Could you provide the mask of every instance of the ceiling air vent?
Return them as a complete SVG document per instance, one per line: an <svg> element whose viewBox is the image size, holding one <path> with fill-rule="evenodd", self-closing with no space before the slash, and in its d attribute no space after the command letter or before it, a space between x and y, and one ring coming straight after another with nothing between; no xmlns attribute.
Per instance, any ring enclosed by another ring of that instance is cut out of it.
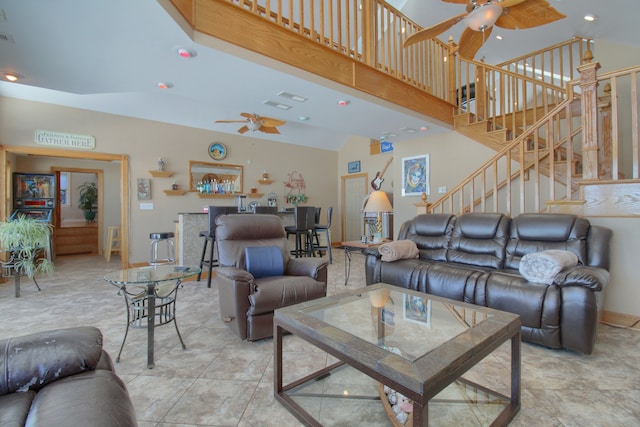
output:
<svg viewBox="0 0 640 427"><path fill-rule="evenodd" d="M264 103L262 104L267 105L284 110L288 110L294 107L291 106L286 104L285 104L277 102L270 100L266 100L262 102Z"/></svg>
<svg viewBox="0 0 640 427"><path fill-rule="evenodd" d="M0 32L0 41L4 41L12 43L14 43L14 41L13 37L9 34Z"/></svg>

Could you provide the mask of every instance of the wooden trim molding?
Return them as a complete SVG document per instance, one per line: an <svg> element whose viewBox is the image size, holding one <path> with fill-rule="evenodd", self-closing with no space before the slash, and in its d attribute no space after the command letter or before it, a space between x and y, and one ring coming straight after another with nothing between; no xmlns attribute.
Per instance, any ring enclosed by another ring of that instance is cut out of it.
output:
<svg viewBox="0 0 640 427"><path fill-rule="evenodd" d="M612 326L617 327L637 330L640 331L640 316L619 313L607 311L602 311L601 316L601 323Z"/></svg>
<svg viewBox="0 0 640 427"><path fill-rule="evenodd" d="M79 151L44 147L0 145L0 176L5 176L7 165L7 154L26 155L50 157L80 159L104 161L120 161L121 179L120 185L121 209L120 216L121 226L121 251L120 255L122 268L129 268L129 252L128 248L129 224L129 169L128 156L123 154L113 154L84 151ZM0 206L0 218L8 218L10 212L7 212L8 209L3 202ZM6 187L0 185L0 200L4 200L8 197Z"/></svg>

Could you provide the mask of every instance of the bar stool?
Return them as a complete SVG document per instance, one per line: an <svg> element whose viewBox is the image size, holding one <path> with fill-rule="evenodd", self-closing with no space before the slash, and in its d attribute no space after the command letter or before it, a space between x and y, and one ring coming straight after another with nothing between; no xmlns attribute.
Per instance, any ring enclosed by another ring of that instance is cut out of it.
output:
<svg viewBox="0 0 640 427"><path fill-rule="evenodd" d="M175 235L173 232L156 232L149 235L151 242L151 249L149 265L171 264L175 263L175 252L174 243L173 239ZM163 242L166 244L167 256L165 259L158 259L158 254L159 250L158 245Z"/></svg>
<svg viewBox="0 0 640 427"><path fill-rule="evenodd" d="M327 224L320 224L316 223L313 229L313 236L315 240L314 247L314 251L317 250L320 256L322 256L320 251L323 250L328 253L329 257L330 264L332 264L331 240L330 233L330 228L331 224L333 207L329 207L327 211ZM319 233L325 233L326 246L321 246L319 240Z"/></svg>
<svg viewBox="0 0 640 427"><path fill-rule="evenodd" d="M197 276L197 280L200 281L203 267L208 267L208 287L211 288L212 272L212 268L219 266L218 261L215 257L216 248L215 241L215 231L216 225L215 221L218 216L233 213L237 213L237 206L208 206L208 222L209 226L208 230L199 232L199 236L204 238L204 243L199 267L201 271ZM211 243L209 251L209 255L208 259L205 259L209 243Z"/></svg>
<svg viewBox="0 0 640 427"><path fill-rule="evenodd" d="M110 262L111 254L112 252L116 252L120 253L120 245L121 241L120 236L120 227L114 226L109 226L107 229L107 240L105 249L104 254L107 262Z"/></svg>
<svg viewBox="0 0 640 427"><path fill-rule="evenodd" d="M313 249L312 231L315 226L315 217L316 207L296 207L294 212L296 226L289 226L285 227L287 238L291 235L295 235L295 250L290 253L296 257L296 258L304 256L315 256Z"/></svg>

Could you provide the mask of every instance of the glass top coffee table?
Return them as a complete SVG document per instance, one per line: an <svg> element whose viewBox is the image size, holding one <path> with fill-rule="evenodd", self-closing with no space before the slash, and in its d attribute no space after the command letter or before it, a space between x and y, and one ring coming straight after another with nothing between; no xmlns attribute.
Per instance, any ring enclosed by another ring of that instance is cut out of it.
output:
<svg viewBox="0 0 640 427"><path fill-rule="evenodd" d="M394 426L459 425L506 425L520 409L520 356L521 322L518 315L464 303L384 284L376 284L365 288L315 300L276 310L274 315L275 397L304 424L315 426L348 423L374 425L390 425L384 416L385 412ZM283 362L283 336L286 331L335 357L339 361L284 385L283 376L290 380L295 361ZM475 367L503 344L510 341L510 363L501 364L503 384L499 392L477 383L486 379L495 384L495 369L483 376L482 366ZM399 393L411 402L400 405L405 415L398 415L387 400ZM347 419L338 419L340 410L349 415ZM476 383L464 378L465 373L469 373ZM347 409L350 403L355 409Z"/></svg>

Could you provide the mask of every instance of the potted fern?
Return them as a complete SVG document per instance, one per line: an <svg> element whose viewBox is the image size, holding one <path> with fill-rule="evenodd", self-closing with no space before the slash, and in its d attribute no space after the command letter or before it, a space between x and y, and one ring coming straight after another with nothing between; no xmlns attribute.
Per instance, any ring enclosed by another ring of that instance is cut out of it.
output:
<svg viewBox="0 0 640 427"><path fill-rule="evenodd" d="M78 207L83 210L84 217L87 222L91 222L95 220L96 212L94 211L94 207L97 203L98 197L98 190L96 184L93 182L88 181L80 185L77 189L80 191L79 196Z"/></svg>
<svg viewBox="0 0 640 427"><path fill-rule="evenodd" d="M2 251L7 252L8 256L6 261L2 261L2 267L15 270L16 290L16 297L19 297L19 275L25 275L34 280L35 275L44 273L48 274L53 271L53 264L48 259L39 257L42 251L49 246L50 238L53 228L51 224L21 215L8 222L0 222L0 242Z"/></svg>

